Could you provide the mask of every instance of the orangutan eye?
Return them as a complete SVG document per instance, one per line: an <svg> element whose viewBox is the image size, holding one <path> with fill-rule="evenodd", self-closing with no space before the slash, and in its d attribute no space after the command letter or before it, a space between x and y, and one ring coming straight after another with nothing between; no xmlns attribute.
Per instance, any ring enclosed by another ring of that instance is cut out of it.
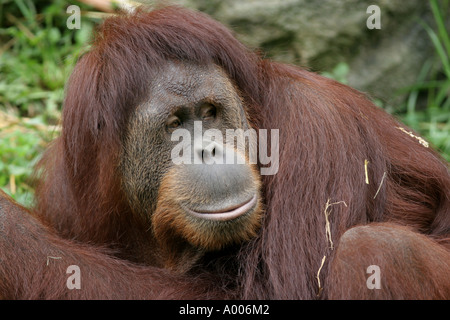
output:
<svg viewBox="0 0 450 320"><path fill-rule="evenodd" d="M215 119L216 115L216 107L213 105L209 103L207 103L203 105L200 110L201 118L204 120L211 120Z"/></svg>
<svg viewBox="0 0 450 320"><path fill-rule="evenodd" d="M167 130L172 131L180 127L181 127L182 123L180 119L179 118L175 116L170 116L168 120L166 126Z"/></svg>

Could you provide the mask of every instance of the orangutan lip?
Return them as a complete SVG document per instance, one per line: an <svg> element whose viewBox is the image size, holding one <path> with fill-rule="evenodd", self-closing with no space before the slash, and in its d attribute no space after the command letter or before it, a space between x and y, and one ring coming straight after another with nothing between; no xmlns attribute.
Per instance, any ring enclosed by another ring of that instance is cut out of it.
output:
<svg viewBox="0 0 450 320"><path fill-rule="evenodd" d="M246 213L252 209L256 205L257 201L257 197L255 194L250 200L242 204L223 209L224 210L219 211L199 212L188 209L187 210L188 213L196 217L209 220L221 221L225 221L234 219Z"/></svg>

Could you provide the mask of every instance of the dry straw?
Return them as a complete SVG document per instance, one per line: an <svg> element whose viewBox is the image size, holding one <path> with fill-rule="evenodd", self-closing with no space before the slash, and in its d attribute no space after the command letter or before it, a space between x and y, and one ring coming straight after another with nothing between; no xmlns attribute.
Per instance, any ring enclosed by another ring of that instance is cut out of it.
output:
<svg viewBox="0 0 450 320"><path fill-rule="evenodd" d="M331 234L331 230L329 218L331 212L332 211L328 209L333 205L339 204L342 203L347 207L347 205L345 201L341 201L333 203L330 203L330 199L328 199L326 203L324 212L326 221L325 230L326 228L326 236L330 244L330 248L333 249L333 243Z"/></svg>
<svg viewBox="0 0 450 320"><path fill-rule="evenodd" d="M343 203L347 208L347 205L345 201L341 201L333 203L330 203L330 199L328 199L325 205L325 209L324 211L326 222L325 229L326 233L326 237L330 244L330 249L334 249L333 241L332 240L330 223L329 218L331 212L332 211L328 209L333 205L339 204ZM317 272L316 278L317 278L319 290L317 294L317 296L319 296L324 288L321 286L320 277L320 273L326 259L326 255L324 255L321 261L321 264Z"/></svg>
<svg viewBox="0 0 450 320"><path fill-rule="evenodd" d="M366 158L364 162L365 174L365 183L368 184L369 184L368 170L368 166L369 162Z"/></svg>
<svg viewBox="0 0 450 320"><path fill-rule="evenodd" d="M386 176L386 172L384 172L382 178L382 179L378 188L375 195L374 195L373 199L375 199L377 196L384 182Z"/></svg>
<svg viewBox="0 0 450 320"><path fill-rule="evenodd" d="M429 147L429 143L422 138L413 134L411 131L408 131L401 127L395 127L405 133L411 137L417 139L420 144L427 148Z"/></svg>

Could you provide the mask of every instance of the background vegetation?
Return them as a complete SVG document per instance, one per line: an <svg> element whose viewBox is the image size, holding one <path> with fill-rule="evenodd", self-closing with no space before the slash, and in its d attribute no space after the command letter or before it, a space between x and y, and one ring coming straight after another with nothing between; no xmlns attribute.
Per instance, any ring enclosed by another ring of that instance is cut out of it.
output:
<svg viewBox="0 0 450 320"><path fill-rule="evenodd" d="M36 2L29 0L3 0L0 4L0 188L25 205L30 205L33 199L32 169L45 147L59 132L58 124L64 95L64 85L79 55L85 50L95 24L99 21L98 17L90 11L82 15L82 28L78 30L70 30L66 27L67 13L66 15L67 1L61 0ZM450 159L450 37L445 25L449 18L449 1L430 0L434 21L433 25L418 21L427 32L435 50L435 54L425 61L416 84L402 90L408 93L408 99L399 107L384 105L379 101L374 101L379 105L394 113L405 123L425 137L449 161ZM345 83L348 67L344 62L324 74ZM76 2L84 10L92 10Z"/></svg>

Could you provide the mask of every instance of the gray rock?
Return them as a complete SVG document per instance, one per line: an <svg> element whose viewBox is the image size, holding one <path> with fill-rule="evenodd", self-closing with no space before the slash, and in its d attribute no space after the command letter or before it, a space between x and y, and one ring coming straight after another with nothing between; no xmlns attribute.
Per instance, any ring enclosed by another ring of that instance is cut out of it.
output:
<svg viewBox="0 0 450 320"><path fill-rule="evenodd" d="M319 1L305 0L182 0L181 4L206 12L232 29L240 40L250 47L262 49L267 56L276 60L303 66L317 72L330 71L340 62L349 64L348 84L390 104L398 104L403 96L396 94L398 90L415 82L423 64L433 51L432 44L423 28L418 21L422 19L433 25L432 16L427 1L419 0L402 1L382 0L323 0ZM373 4L378 5L381 11L381 29L369 30L365 24L371 14L366 13L368 6Z"/></svg>

